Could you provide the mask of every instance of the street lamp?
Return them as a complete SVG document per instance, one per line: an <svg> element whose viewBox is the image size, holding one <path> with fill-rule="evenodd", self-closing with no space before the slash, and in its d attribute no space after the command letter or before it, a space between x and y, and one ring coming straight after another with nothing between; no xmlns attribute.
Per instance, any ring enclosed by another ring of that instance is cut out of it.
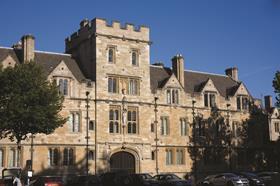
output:
<svg viewBox="0 0 280 186"><path fill-rule="evenodd" d="M154 97L154 105L155 119L154 124L155 124L154 128L155 126L155 136L156 152L156 174L158 174L158 169L159 171L158 164L158 135L157 131L158 127L157 114L158 110L157 107L158 107L157 103L158 97Z"/></svg>
<svg viewBox="0 0 280 186"><path fill-rule="evenodd" d="M196 183L197 178L197 174L196 159L196 128L195 113L195 105L196 101L194 100L192 100L192 108L193 124L193 140L194 156L194 179Z"/></svg>
<svg viewBox="0 0 280 186"><path fill-rule="evenodd" d="M227 110L227 126L228 130L227 128L228 132L228 140L229 154L229 169L232 170L231 154L231 149L232 151L231 146L231 137L232 139L231 134L230 127L229 116L230 118L229 111L229 107L232 106L228 103L226 104Z"/></svg>
<svg viewBox="0 0 280 186"><path fill-rule="evenodd" d="M89 156L88 158L89 152L89 106L90 108L89 103L89 91L86 91L86 174L88 177L89 173Z"/></svg>
<svg viewBox="0 0 280 186"><path fill-rule="evenodd" d="M125 90L123 88L122 93L123 93L122 104L122 125L123 139L123 143L121 149L123 149L123 151L126 147L125 144L126 146L125 137L125 128L127 121L127 115L126 102L126 98L124 92L125 94Z"/></svg>
<svg viewBox="0 0 280 186"><path fill-rule="evenodd" d="M30 137L31 139L31 143L30 156L30 160L31 160L30 165L30 169L32 172L33 168L33 160L34 146L34 139L35 137L32 133Z"/></svg>

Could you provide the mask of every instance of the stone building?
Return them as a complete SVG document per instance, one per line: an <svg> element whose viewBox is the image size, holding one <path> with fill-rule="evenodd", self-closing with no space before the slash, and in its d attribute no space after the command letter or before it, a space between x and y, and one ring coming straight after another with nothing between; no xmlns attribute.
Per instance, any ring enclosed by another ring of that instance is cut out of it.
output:
<svg viewBox="0 0 280 186"><path fill-rule="evenodd" d="M32 60L41 65L48 74L48 80L56 80L60 93L65 95L64 108L61 114L70 120L52 134L46 135L39 134L23 142L20 165L16 165L16 145L7 139L0 140L0 167L25 166L32 153L34 173L85 173L87 130L89 135L88 141L89 147L89 169L91 173L124 169L133 172L147 172L152 174L170 172L182 175L192 170L192 161L187 149L193 145L189 140L192 130L193 116L199 114L206 118L210 115L211 107L217 106L222 114L228 117L232 131L236 130L243 120L248 117L248 108L249 102L252 98L245 85L238 78L238 69L234 67L225 70L225 74L217 74L187 70L188 65L181 54L175 55L172 59L172 68L158 64L150 65L150 29L145 26L136 27L131 24L122 25L114 20L111 25L104 19L96 18L90 21L86 20L81 21L80 28L65 40L66 48L65 53L54 53L35 50L35 38L30 35L23 36L21 42L10 48L0 47L0 63L4 68ZM90 107L86 108L87 92L89 92L88 98ZM87 112L89 117L87 122Z"/></svg>
<svg viewBox="0 0 280 186"><path fill-rule="evenodd" d="M272 101L272 97L270 96L265 96L265 108L268 118L268 126L269 140L271 141L275 141L279 140L280 134L280 116L279 109L275 107L273 107Z"/></svg>

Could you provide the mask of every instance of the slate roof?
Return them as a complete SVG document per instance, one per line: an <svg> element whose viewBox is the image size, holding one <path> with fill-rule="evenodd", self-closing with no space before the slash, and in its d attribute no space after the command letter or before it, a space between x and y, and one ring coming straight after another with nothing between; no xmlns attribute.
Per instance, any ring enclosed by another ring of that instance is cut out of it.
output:
<svg viewBox="0 0 280 186"><path fill-rule="evenodd" d="M201 91L201 87L203 87L208 80L208 78L212 80L215 86L221 95L221 96L225 97L228 95L232 95L232 91L236 91L240 84L240 82L236 82L231 78L225 75L213 74L209 73L201 72L186 70L184 73L185 83L184 88L186 93L192 94ZM172 74L172 70L169 68L150 65L150 69L151 89L154 94L157 88L161 88L165 85L163 83L167 81Z"/></svg>
<svg viewBox="0 0 280 186"><path fill-rule="evenodd" d="M15 51L11 48L6 48L2 47L4 48L0 48L0 61L3 61L6 57L10 55L16 62L17 63L19 63L19 60L17 56Z"/></svg>
<svg viewBox="0 0 280 186"><path fill-rule="evenodd" d="M219 92L224 98L228 95L232 96L236 91L240 85L240 82L237 82L225 75L214 74L194 71L186 70L184 73L185 83L184 88L186 93L192 94L200 91L208 80L211 79ZM49 74L59 65L61 61L64 61L67 66L76 78L80 82L86 78L81 71L76 61L68 54L35 51L35 61L41 64L46 73ZM169 79L172 74L172 69L162 66L158 66L150 65L150 79L151 89L154 94L157 88L163 88L166 83ZM18 64L20 62L18 52L12 48L6 48L0 47L0 61L4 60L9 54Z"/></svg>
<svg viewBox="0 0 280 186"><path fill-rule="evenodd" d="M49 74L59 65L61 61L65 61L64 62L73 74L78 81L81 81L85 79L85 78L79 67L75 60L71 57L71 55L66 54L54 53L38 51L35 51L35 58L34 60L43 67L44 71L48 74ZM20 60L18 56L16 54L18 53L12 48L0 48L0 62L6 58L9 54L18 64Z"/></svg>

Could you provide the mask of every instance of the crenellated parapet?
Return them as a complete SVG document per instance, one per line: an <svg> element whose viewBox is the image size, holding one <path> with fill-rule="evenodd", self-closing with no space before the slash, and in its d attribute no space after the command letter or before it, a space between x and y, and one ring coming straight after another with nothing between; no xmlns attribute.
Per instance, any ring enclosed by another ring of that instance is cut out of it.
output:
<svg viewBox="0 0 280 186"><path fill-rule="evenodd" d="M135 26L134 24L128 23L127 23L123 25L118 21L114 21L110 22L105 19L100 18L96 18L92 20L85 19L80 22L80 27L78 31L73 33L71 36L65 39L66 47L66 52L77 45L84 40L94 36L94 37L99 36L107 37L138 42L143 42L150 43L149 36L149 28L146 26L140 25L142 26Z"/></svg>

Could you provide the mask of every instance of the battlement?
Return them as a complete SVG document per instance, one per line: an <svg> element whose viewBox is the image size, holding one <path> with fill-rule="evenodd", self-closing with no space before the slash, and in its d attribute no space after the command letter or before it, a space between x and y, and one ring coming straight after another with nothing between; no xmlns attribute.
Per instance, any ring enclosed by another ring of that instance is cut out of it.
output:
<svg viewBox="0 0 280 186"><path fill-rule="evenodd" d="M129 23L125 23L123 26L120 21L114 20L110 22L105 19L101 18L96 18L91 21L93 22L97 21L95 22L100 26L102 26L110 28L126 30L131 31L140 32L145 31L150 29L148 27L143 25L137 26L133 25L135 24Z"/></svg>
<svg viewBox="0 0 280 186"><path fill-rule="evenodd" d="M146 26L140 25L142 26L135 26L134 24L128 23L122 25L120 21L112 21L110 22L105 19L100 18L96 18L92 20L85 19L80 22L80 27L78 31L73 33L71 36L65 39L66 46L72 45L70 46L72 46L77 44L83 40L88 38L94 35L95 36L104 36L109 38L113 38L127 40L134 40L138 42L144 42L149 43L149 28Z"/></svg>

